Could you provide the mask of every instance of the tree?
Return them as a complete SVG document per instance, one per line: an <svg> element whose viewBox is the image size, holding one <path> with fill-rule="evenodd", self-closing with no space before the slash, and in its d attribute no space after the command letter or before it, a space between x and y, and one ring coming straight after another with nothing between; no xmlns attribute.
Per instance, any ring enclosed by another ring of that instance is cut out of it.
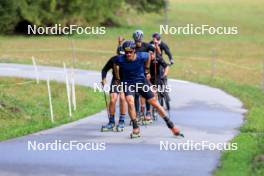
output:
<svg viewBox="0 0 264 176"><path fill-rule="evenodd" d="M61 24L65 26L72 24L84 25L91 24L101 24L107 21L112 25L114 24L118 24L118 19L123 17L117 15L117 12L121 9L126 5L128 5L133 8L139 12L143 13L148 12L158 12L164 8L165 4L164 0L122 0L118 1L100 0L51 0L0 0L0 33L10 33L17 29L21 23L30 24L40 26L51 26L57 23Z"/></svg>

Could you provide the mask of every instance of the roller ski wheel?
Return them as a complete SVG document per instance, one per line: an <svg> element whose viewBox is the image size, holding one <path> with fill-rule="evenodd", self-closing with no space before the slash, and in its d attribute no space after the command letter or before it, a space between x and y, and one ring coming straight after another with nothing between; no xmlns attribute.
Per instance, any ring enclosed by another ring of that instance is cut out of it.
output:
<svg viewBox="0 0 264 176"><path fill-rule="evenodd" d="M132 139L141 137L140 136L140 132L134 133L136 132L132 132L130 135L131 140Z"/></svg>
<svg viewBox="0 0 264 176"><path fill-rule="evenodd" d="M173 127L171 130L174 136L179 137L183 137L184 139L184 134L179 131L181 130L177 129L179 128Z"/></svg>
<svg viewBox="0 0 264 176"><path fill-rule="evenodd" d="M102 126L101 128L101 132L115 131L114 130L115 124L113 123L109 123L107 124Z"/></svg>
<svg viewBox="0 0 264 176"><path fill-rule="evenodd" d="M153 120L151 119L144 119L142 122L143 125L149 125L153 123Z"/></svg>
<svg viewBox="0 0 264 176"><path fill-rule="evenodd" d="M123 122L119 122L119 123L116 127L116 131L119 132L123 132L125 127L125 123Z"/></svg>

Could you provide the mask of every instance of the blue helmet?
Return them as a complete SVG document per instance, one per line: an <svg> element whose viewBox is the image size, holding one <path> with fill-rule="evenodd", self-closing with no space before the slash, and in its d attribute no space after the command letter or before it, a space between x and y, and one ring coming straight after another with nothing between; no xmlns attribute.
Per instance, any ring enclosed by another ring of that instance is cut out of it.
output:
<svg viewBox="0 0 264 176"><path fill-rule="evenodd" d="M155 32L152 36L152 38L157 38L155 39L159 40L161 39L161 35L157 32Z"/></svg>
<svg viewBox="0 0 264 176"><path fill-rule="evenodd" d="M132 40L128 40L124 42L122 46L123 50L126 51L131 51L135 49L136 47L135 42L131 41Z"/></svg>
<svg viewBox="0 0 264 176"><path fill-rule="evenodd" d="M133 34L133 39L137 42L138 42L142 41L143 37L143 31L141 30L136 30Z"/></svg>

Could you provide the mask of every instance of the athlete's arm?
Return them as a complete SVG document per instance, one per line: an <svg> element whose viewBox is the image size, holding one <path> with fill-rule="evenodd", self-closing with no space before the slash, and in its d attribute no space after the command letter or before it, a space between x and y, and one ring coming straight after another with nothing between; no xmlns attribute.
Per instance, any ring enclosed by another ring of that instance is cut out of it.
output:
<svg viewBox="0 0 264 176"><path fill-rule="evenodd" d="M116 63L114 63L113 68L114 68L114 72L116 77L116 80L119 84L120 80L120 66Z"/></svg>
<svg viewBox="0 0 264 176"><path fill-rule="evenodd" d="M172 55L168 46L168 45L163 42L161 44L165 52L165 53L168 57L171 63L175 62L173 60L173 59Z"/></svg>
<svg viewBox="0 0 264 176"><path fill-rule="evenodd" d="M102 80L102 81L103 86L106 82L106 79L107 73L109 70L113 68L113 60L112 62L113 57L111 58L110 58L106 64L104 66L101 72Z"/></svg>

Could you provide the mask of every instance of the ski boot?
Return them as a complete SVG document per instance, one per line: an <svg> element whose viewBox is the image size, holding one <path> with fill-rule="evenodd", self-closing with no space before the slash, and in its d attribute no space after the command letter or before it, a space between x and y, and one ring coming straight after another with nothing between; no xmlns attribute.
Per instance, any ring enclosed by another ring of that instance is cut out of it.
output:
<svg viewBox="0 0 264 176"><path fill-rule="evenodd" d="M134 128L131 134L130 133L130 137L131 139L135 138L139 138L140 136L140 130L138 129L134 130Z"/></svg>
<svg viewBox="0 0 264 176"><path fill-rule="evenodd" d="M115 123L110 122L107 124L102 126L101 128L101 132L104 132L113 131L115 126Z"/></svg>
<svg viewBox="0 0 264 176"><path fill-rule="evenodd" d="M171 129L172 133L176 136L183 137L184 139L184 134L180 132L178 128L174 127L172 128Z"/></svg>
<svg viewBox="0 0 264 176"><path fill-rule="evenodd" d="M124 131L125 123L124 121L119 121L118 125L116 126L116 130L117 132L121 132Z"/></svg>
<svg viewBox="0 0 264 176"><path fill-rule="evenodd" d="M144 116L143 122L142 120L143 125L148 125L154 122L153 121L151 118L151 113L149 112L147 112L145 118Z"/></svg>
<svg viewBox="0 0 264 176"><path fill-rule="evenodd" d="M144 121L145 117L144 112L140 112L138 118L137 119L138 125L144 125Z"/></svg>

